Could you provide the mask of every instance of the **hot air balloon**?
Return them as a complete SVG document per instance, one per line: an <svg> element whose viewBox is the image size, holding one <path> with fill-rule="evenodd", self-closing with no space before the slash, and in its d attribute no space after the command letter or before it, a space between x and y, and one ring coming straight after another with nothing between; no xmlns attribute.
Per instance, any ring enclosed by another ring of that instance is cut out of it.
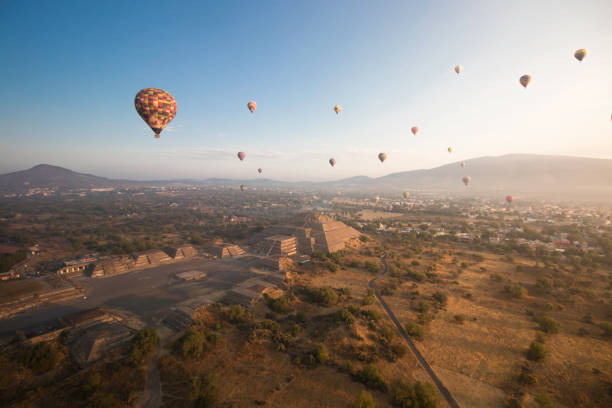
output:
<svg viewBox="0 0 612 408"><path fill-rule="evenodd" d="M245 191L247 190L247 186L245 185L240 185L240 187L241 191Z"/></svg>
<svg viewBox="0 0 612 408"><path fill-rule="evenodd" d="M335 105L333 109L334 109L334 111L337 115L341 112L342 108L341 105Z"/></svg>
<svg viewBox="0 0 612 408"><path fill-rule="evenodd" d="M375 201L377 204L380 200L380 197L379 196L375 196Z"/></svg>
<svg viewBox="0 0 612 408"><path fill-rule="evenodd" d="M383 152L382 152L378 154L378 158L381 162L381 163L385 161L387 158L387 154Z"/></svg>
<svg viewBox="0 0 612 408"><path fill-rule="evenodd" d="M579 49L575 51L574 56L579 62L583 62L582 61L585 57L587 54L587 50L585 49Z"/></svg>
<svg viewBox="0 0 612 408"><path fill-rule="evenodd" d="M262 174L263 173L263 169L262 168L258 168L258 170L257 170L259 174Z"/></svg>
<svg viewBox="0 0 612 408"><path fill-rule="evenodd" d="M456 65L458 66L455 66L454 71L457 73L455 74L459 74L462 70L462 66L460 65Z"/></svg>
<svg viewBox="0 0 612 408"><path fill-rule="evenodd" d="M449 153L452 153L453 149L452 147L448 147L447 149Z"/></svg>
<svg viewBox="0 0 612 408"><path fill-rule="evenodd" d="M404 192L403 193L403 197L407 199L410 195L410 192L406 191Z"/></svg>
<svg viewBox="0 0 612 408"><path fill-rule="evenodd" d="M519 80L520 84L525 88L528 86L531 80L531 76L526 74L526 75L521 76Z"/></svg>
<svg viewBox="0 0 612 408"><path fill-rule="evenodd" d="M511 195L507 195L509 196L505 196L507 197L505 198L509 205L510 204L514 201L515 197Z"/></svg>
<svg viewBox="0 0 612 408"><path fill-rule="evenodd" d="M253 101L249 101L247 104L248 111L249 110L252 114L257 108L257 103Z"/></svg>
<svg viewBox="0 0 612 408"><path fill-rule="evenodd" d="M155 133L155 138L159 138L162 131L173 119L177 112L177 103L173 96L168 92L164 90L156 88L146 88L138 92L134 102L136 110L141 117L150 127Z"/></svg>
<svg viewBox="0 0 612 408"><path fill-rule="evenodd" d="M463 162L461 162L460 165L462 168L465 167L465 163Z"/></svg>
<svg viewBox="0 0 612 408"><path fill-rule="evenodd" d="M239 152L238 151L237 156L242 162L245 159L246 155L247 154L243 152Z"/></svg>
<svg viewBox="0 0 612 408"><path fill-rule="evenodd" d="M411 129L411 133L412 131L413 135L416 135L418 133L419 129L419 127L418 126L414 126Z"/></svg>
<svg viewBox="0 0 612 408"><path fill-rule="evenodd" d="M465 176L462 178L462 182L466 185L464 186L468 186L471 182L471 177L469 176Z"/></svg>
<svg viewBox="0 0 612 408"><path fill-rule="evenodd" d="M336 162L337 161L333 158L330 158L329 160L329 164L333 167L335 166Z"/></svg>

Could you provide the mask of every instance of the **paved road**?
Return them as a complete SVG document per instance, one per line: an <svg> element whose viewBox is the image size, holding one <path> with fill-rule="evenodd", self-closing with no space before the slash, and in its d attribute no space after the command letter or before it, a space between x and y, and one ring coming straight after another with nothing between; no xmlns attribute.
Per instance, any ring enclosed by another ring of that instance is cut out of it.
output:
<svg viewBox="0 0 612 408"><path fill-rule="evenodd" d="M443 396L444 396L451 408L459 408L458 404L427 362L405 330L387 304L379 294L374 285L375 281L382 277L387 273L388 267L386 261L383 256L382 261L384 267L383 271L369 282L369 287L374 289L377 298L390 318L396 326L398 330L421 365L426 371Z"/></svg>

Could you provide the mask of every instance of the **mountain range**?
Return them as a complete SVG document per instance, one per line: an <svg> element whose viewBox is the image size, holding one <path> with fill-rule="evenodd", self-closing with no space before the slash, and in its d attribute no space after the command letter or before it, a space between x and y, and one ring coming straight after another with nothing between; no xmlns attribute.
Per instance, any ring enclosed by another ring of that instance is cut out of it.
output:
<svg viewBox="0 0 612 408"><path fill-rule="evenodd" d="M0 175L0 193L21 193L32 188L80 189L85 188L156 186L175 184L227 186L245 184L255 187L305 189L353 192L380 192L417 191L434 193L496 195L502 194L527 195L535 197L560 197L590 200L612 200L612 160L580 157L519 154L511 154L497 157L487 156L465 160L465 168L458 162L433 168L394 173L378 178L359 176L334 181L318 182L286 182L260 178L249 180L237 180L212 178L201 180L184 179L176 180L139 181L110 179L76 172L57 166L42 164L26 170ZM466 175L473 179L468 187L464 186L460 179Z"/></svg>

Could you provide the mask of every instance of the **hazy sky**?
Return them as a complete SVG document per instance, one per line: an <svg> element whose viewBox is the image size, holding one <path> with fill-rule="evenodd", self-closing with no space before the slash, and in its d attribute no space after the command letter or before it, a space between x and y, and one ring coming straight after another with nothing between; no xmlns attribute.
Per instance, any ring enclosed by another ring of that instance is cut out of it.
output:
<svg viewBox="0 0 612 408"><path fill-rule="evenodd" d="M267 178L323 180L359 175L379 176L393 172L430 167L479 156L512 153L557 154L612 158L612 1L518 1L496 0L470 1L73 1L0 0L0 173L23 169L42 162L105 176L143 179L228 177L253 179L259 166ZM144 87L166 88L178 101L178 115L157 141L133 108L134 95ZM533 76L529 89L521 88L517 79L526 72ZM572 57L577 48L587 48L589 53L582 64ZM245 105L251 98L259 104L252 116ZM390 154L382 166L376 157L381 150ZM234 154L243 149L248 157L242 164ZM331 110L336 103L344 107L339 117ZM422 129L416 138L409 131L414 124ZM465 68L459 77L452 70L458 63ZM335 169L326 164L330 156L338 159Z"/></svg>

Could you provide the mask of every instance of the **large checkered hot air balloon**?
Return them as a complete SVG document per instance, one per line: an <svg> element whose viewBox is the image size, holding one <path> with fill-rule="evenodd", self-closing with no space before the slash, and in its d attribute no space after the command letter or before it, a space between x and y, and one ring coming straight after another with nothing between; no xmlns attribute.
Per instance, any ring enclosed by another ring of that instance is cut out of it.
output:
<svg viewBox="0 0 612 408"><path fill-rule="evenodd" d="M136 110L141 117L155 133L155 138L159 138L161 132L173 119L177 112L177 103L173 96L168 92L164 90L156 88L147 88L138 92L134 102Z"/></svg>

